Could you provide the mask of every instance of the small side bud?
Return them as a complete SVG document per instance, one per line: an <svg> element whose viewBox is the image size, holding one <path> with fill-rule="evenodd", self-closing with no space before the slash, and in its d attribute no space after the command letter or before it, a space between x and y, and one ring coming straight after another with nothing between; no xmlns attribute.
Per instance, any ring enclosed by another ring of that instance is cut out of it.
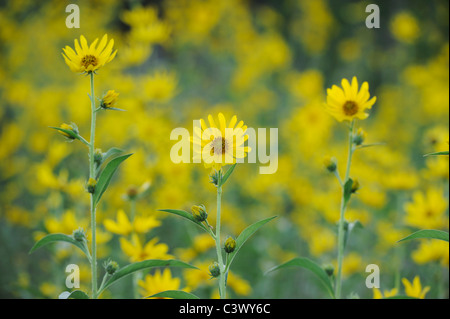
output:
<svg viewBox="0 0 450 319"><path fill-rule="evenodd" d="M214 262L213 264L209 266L209 269L210 275L213 279L214 278L218 277L220 274L220 267L217 262Z"/></svg>
<svg viewBox="0 0 450 319"><path fill-rule="evenodd" d="M335 269L333 265L329 264L328 264L324 266L323 267L324 270L330 278L331 277L335 274L334 273Z"/></svg>
<svg viewBox="0 0 450 319"><path fill-rule="evenodd" d="M214 170L210 175L210 183L214 184L217 188L218 187L222 172L221 170Z"/></svg>
<svg viewBox="0 0 450 319"><path fill-rule="evenodd" d="M119 266L117 262L109 260L104 265L105 271L110 275L112 275L118 270Z"/></svg>
<svg viewBox="0 0 450 319"><path fill-rule="evenodd" d="M101 150L102 149L96 149L94 153L94 161L97 166L99 166L102 162L103 158L103 154Z"/></svg>
<svg viewBox="0 0 450 319"><path fill-rule="evenodd" d="M72 235L75 240L81 242L86 241L86 236L85 232L82 228L78 228L80 229L75 230Z"/></svg>
<svg viewBox="0 0 450 319"><path fill-rule="evenodd" d="M97 182L94 178L89 178L89 179L87 183L87 191L92 194L95 192L95 189Z"/></svg>
<svg viewBox="0 0 450 319"><path fill-rule="evenodd" d="M235 250L236 246L236 241L231 237L230 237L225 241L224 248L225 252L229 254L233 252Z"/></svg>
<svg viewBox="0 0 450 319"><path fill-rule="evenodd" d="M336 159L329 156L325 156L323 160L323 163L327 170L331 173L335 172L337 168L337 163Z"/></svg>
<svg viewBox="0 0 450 319"><path fill-rule="evenodd" d="M73 140L77 138L76 136L79 135L78 127L73 123L69 124L63 123L60 126L60 128L65 130L70 132L68 133L67 133L63 131L59 131L60 135L61 134L70 140ZM72 133L74 134L69 134Z"/></svg>
<svg viewBox="0 0 450 319"><path fill-rule="evenodd" d="M109 109L114 108L114 107L117 102L119 94L113 90L109 90L103 97L100 104L101 108L105 109Z"/></svg>
<svg viewBox="0 0 450 319"><path fill-rule="evenodd" d="M360 188L360 184L358 180L356 179L354 179L353 182L351 190L352 193L356 193Z"/></svg>
<svg viewBox="0 0 450 319"><path fill-rule="evenodd" d="M353 143L357 146L358 146L362 145L366 137L366 134L360 127L355 135L354 133L353 139Z"/></svg>
<svg viewBox="0 0 450 319"><path fill-rule="evenodd" d="M207 219L208 215L207 213L204 205L194 205L196 206L192 206L191 210L194 217L196 221L201 222L205 221Z"/></svg>

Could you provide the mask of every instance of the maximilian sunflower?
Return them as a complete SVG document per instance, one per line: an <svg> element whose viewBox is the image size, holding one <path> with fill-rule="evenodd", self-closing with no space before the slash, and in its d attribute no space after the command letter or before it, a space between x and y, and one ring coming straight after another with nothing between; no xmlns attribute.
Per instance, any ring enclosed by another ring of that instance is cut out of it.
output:
<svg viewBox="0 0 450 319"><path fill-rule="evenodd" d="M243 159L251 149L247 146L243 146L248 137L246 134L247 128L243 121L237 122L237 117L233 116L228 124L223 113L218 113L218 126L211 115L208 116L209 128L203 119L200 119L201 127L195 127L193 140L194 148L194 162L197 160L203 162L206 168L212 167L218 170L223 166L230 164L236 163L237 159Z"/></svg>
<svg viewBox="0 0 450 319"><path fill-rule="evenodd" d="M66 63L70 68L72 72L81 73L90 73L94 72L109 62L115 57L117 50L113 52L114 41L112 38L108 43L108 36L105 34L97 47L98 38L89 46L86 39L82 34L80 37L80 44L77 39L74 40L75 50L68 46L63 49L64 53L62 54Z"/></svg>
<svg viewBox="0 0 450 319"><path fill-rule="evenodd" d="M351 121L356 118L361 120L365 119L370 115L365 111L372 108L373 105L376 101L376 96L370 99L369 86L367 82L363 83L360 89L359 89L357 77L353 77L351 85L348 80L344 78L341 83L343 88L333 85L332 88L327 90L327 102L325 106L328 112L340 122L345 121L343 120Z"/></svg>

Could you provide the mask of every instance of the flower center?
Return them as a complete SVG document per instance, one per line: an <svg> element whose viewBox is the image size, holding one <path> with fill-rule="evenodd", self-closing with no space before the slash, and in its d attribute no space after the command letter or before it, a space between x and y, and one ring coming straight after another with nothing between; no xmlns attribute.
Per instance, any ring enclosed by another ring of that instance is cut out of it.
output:
<svg viewBox="0 0 450 319"><path fill-rule="evenodd" d="M83 57L81 61L81 63L86 69L89 65L96 66L98 64L97 59L95 56L91 55L87 55Z"/></svg>
<svg viewBox="0 0 450 319"><path fill-rule="evenodd" d="M219 155L224 154L228 148L228 144L225 138L223 137L217 137L213 140L212 144L211 153L210 153L212 157L214 154Z"/></svg>
<svg viewBox="0 0 450 319"><path fill-rule="evenodd" d="M352 101L346 101L344 105L343 104L343 109L344 113L348 116L352 116L356 114L358 111L358 106L356 102Z"/></svg>

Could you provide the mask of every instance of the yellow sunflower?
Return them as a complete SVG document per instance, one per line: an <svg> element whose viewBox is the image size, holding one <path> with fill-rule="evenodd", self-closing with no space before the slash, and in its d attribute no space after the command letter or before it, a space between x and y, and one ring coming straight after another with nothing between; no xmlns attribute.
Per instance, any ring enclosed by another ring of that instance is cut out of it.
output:
<svg viewBox="0 0 450 319"><path fill-rule="evenodd" d="M115 57L117 50L112 52L115 40L111 39L108 44L108 38L105 33L97 47L98 37L89 47L86 39L82 34L80 37L80 44L77 39L74 40L75 46L75 50L68 46L63 49L64 53L62 53L66 63L70 68L72 72L81 73L89 73L94 72L109 62Z"/></svg>
<svg viewBox="0 0 450 319"><path fill-rule="evenodd" d="M179 278L173 278L170 270L166 268L162 274L160 270L155 271L154 275L147 274L143 280L139 280L138 284L140 288L140 294L145 297L148 297L161 292L169 290L179 290L180 286L180 282L181 282Z"/></svg>
<svg viewBox="0 0 450 319"><path fill-rule="evenodd" d="M195 162L203 162L206 168L212 167L217 170L226 165L236 163L237 159L243 159L251 149L247 146L243 146L248 137L246 134L247 128L243 121L237 122L237 117L233 116L228 124L223 113L218 113L218 126L212 115L208 115L209 128L203 119L200 119L201 127L194 127L194 138L193 136L194 153L193 158Z"/></svg>
<svg viewBox="0 0 450 319"><path fill-rule="evenodd" d="M341 83L342 89L334 84L331 89L327 89L327 103L324 105L327 111L340 122L346 120L351 121L356 118L361 120L366 119L369 115L366 110L371 109L376 100L376 96L370 99L369 86L367 82L363 83L360 89L359 89L357 77L353 77L351 85L347 79L343 79Z"/></svg>

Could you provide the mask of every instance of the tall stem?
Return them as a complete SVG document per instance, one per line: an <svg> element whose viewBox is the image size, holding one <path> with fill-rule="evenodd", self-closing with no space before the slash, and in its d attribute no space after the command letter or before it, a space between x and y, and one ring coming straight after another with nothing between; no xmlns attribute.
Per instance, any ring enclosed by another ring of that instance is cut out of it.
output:
<svg viewBox="0 0 450 319"><path fill-rule="evenodd" d="M353 153L354 152L353 143L353 135L354 125L355 121L353 120L351 124L349 132L348 149L348 154L347 165L344 182L341 184L342 188L342 194L340 210L340 216L338 230L338 266L336 280L335 292L335 296L337 299L341 299L342 276L342 267L344 255L344 237L345 233L344 229L345 217L345 212L347 204L347 201L345 197L345 185L349 179L350 175L350 171Z"/></svg>
<svg viewBox="0 0 450 319"><path fill-rule="evenodd" d="M94 202L94 195L92 192L90 196L91 226L92 236L91 248L92 252L91 270L92 282L92 298L95 299L97 298L97 268L96 245L96 208ZM94 82L94 75L92 71L90 74L91 96L90 94L91 102L91 131L90 135L89 156L89 164L90 178L96 179L95 178L94 147L95 139L96 114L95 107Z"/></svg>
<svg viewBox="0 0 450 319"><path fill-rule="evenodd" d="M219 286L219 291L221 300L226 298L225 277L226 276L225 271L225 266L223 262L221 244L220 236L221 224L221 204L222 188L221 184L222 180L222 172L220 172L219 183L217 189L217 205L216 228L215 238L216 242L216 248L219 266L220 267Z"/></svg>

